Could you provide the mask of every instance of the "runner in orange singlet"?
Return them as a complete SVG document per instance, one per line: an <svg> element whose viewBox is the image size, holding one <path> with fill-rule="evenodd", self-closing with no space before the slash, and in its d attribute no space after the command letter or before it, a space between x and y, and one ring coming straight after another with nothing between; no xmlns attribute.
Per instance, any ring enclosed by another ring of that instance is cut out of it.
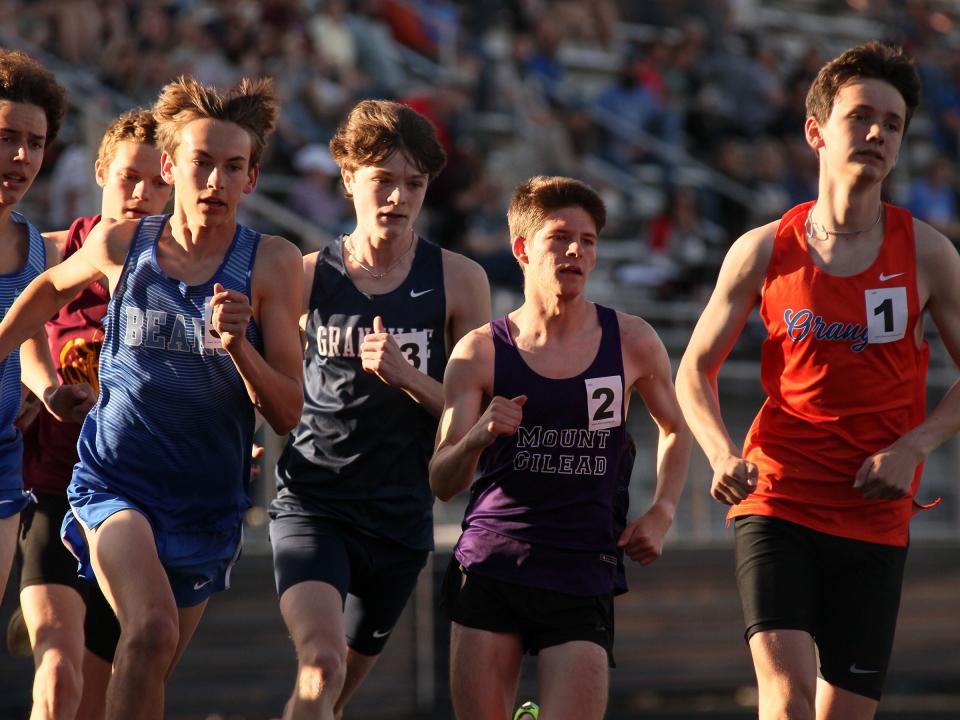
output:
<svg viewBox="0 0 960 720"><path fill-rule="evenodd" d="M805 137L820 161L818 199L791 209L779 220L748 232L732 246L720 272L715 291L697 325L678 372L677 389L687 419L713 468L712 496L731 506L729 517L735 520L737 578L759 689L760 718L859 720L874 717L889 662L899 603L909 530L924 457L960 428L960 388L955 384L932 413L924 416L928 349L923 334L923 314L929 311L952 358L960 362L960 256L945 237L905 211L881 202L881 184L897 162L901 141L919 100L920 84L913 63L899 50L873 42L845 52L822 68L807 95ZM742 452L731 439L720 414L716 376L756 305L768 333L762 349L761 378L767 398L748 433Z"/></svg>

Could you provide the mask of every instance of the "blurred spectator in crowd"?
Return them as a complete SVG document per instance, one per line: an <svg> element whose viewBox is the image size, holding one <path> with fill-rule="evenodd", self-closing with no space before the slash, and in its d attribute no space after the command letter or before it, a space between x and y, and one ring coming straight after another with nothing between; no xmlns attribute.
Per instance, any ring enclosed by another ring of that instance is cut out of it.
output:
<svg viewBox="0 0 960 720"><path fill-rule="evenodd" d="M698 92L705 70L703 65L706 51L707 27L697 18L686 19L680 30L678 38L669 45L662 69L666 102L681 118L685 119Z"/></svg>
<svg viewBox="0 0 960 720"><path fill-rule="evenodd" d="M663 186L678 181L677 162L686 153L718 170L698 194L703 216L732 240L757 218L773 217L779 207L810 199L816 195L817 166L801 135L805 92L831 38L764 27L757 0L646 0L641 2L549 0L255 0L70 0L0 0L0 17L15 18L0 29L60 57L132 101L149 103L160 86L182 71L208 82L227 84L241 76L272 75L284 102L273 151L264 158L263 172L283 178L311 168L302 188L270 187L306 215L325 214L341 202L304 200L325 189L314 146L323 147L346 110L363 97L402 98L433 121L452 162L430 189L424 217L441 243L480 250L499 225L495 186L512 186L534 173L572 175L605 189L610 206L609 230L624 237L636 237L663 199ZM929 109L911 125L947 159L960 159L960 57L954 49L959 27L956 9L945 2L866 0L838 4L824 1L814 4L820 15L859 15L915 49ZM956 238L950 218L946 193L934 171L913 190L908 176L901 196L910 198L917 214ZM68 218L75 191L68 186L80 148L68 148L59 164L51 152L52 214ZM638 165L660 165L657 180ZM748 193L730 191L732 180ZM610 129L612 117L622 132Z"/></svg>
<svg viewBox="0 0 960 720"><path fill-rule="evenodd" d="M550 12L545 12L536 18L533 30L533 38L532 51L526 61L525 71L540 82L549 95L555 95L562 92L565 73L563 65L559 57L559 51L563 38L560 24L557 18Z"/></svg>
<svg viewBox="0 0 960 720"><path fill-rule="evenodd" d="M751 149L752 185L752 193L754 200L751 206L751 218L748 222L749 225L760 225L778 218L791 207L789 194L785 186L786 153L783 145L777 138L767 137L754 144Z"/></svg>
<svg viewBox="0 0 960 720"><path fill-rule="evenodd" d="M344 225L352 206L346 203L340 180L340 170L326 146L319 144L310 144L299 150L294 158L293 165L298 174L297 179L291 183L287 199L290 209L321 228L332 236L338 235L345 230Z"/></svg>
<svg viewBox="0 0 960 720"><path fill-rule="evenodd" d="M708 189L704 207L705 213L711 220L723 228L727 243L731 243L746 231L750 220L750 208L739 199L734 197L717 183L723 183L727 180L732 180L740 184L742 188L749 188L752 181L749 156L746 144L740 139L721 136L718 140L719 144L715 152L715 168L724 176L714 181Z"/></svg>
<svg viewBox="0 0 960 720"><path fill-rule="evenodd" d="M786 152L786 167L783 178L783 186L787 194L789 206L815 199L818 192L819 165L817 156L813 153L802 135L795 133L785 138L784 145Z"/></svg>
<svg viewBox="0 0 960 720"><path fill-rule="evenodd" d="M90 148L83 144L75 143L67 146L59 156L50 179L49 192L49 209L43 224L45 230L67 226L86 209L97 206L99 198L94 196L91 203L91 184L85 172L91 167L96 156Z"/></svg>
<svg viewBox="0 0 960 720"><path fill-rule="evenodd" d="M227 60L218 41L218 32L219 24L211 14L198 12L181 16L176 24L175 32L178 39L176 49L171 53L169 61L176 75L189 75L205 85L228 86L239 80L236 67Z"/></svg>
<svg viewBox="0 0 960 720"><path fill-rule="evenodd" d="M727 246L727 240L721 227L701 216L696 188L675 185L670 191L664 211L652 221L649 228L648 245L652 253L668 259L671 265L670 272L666 274L659 292L665 296L679 295L705 301L713 287L713 282Z"/></svg>
<svg viewBox="0 0 960 720"><path fill-rule="evenodd" d="M393 98L400 94L404 84L404 75L399 48L393 37L389 27L381 18L380 12L381 0L359 0L353 13L347 20L354 39L358 69L370 80L372 94L379 97Z"/></svg>
<svg viewBox="0 0 960 720"><path fill-rule="evenodd" d="M348 77L354 70L357 64L358 53L354 35L347 23L347 4L342 0L327 0L324 11L314 14L308 25L313 45L322 59L335 68L341 77Z"/></svg>
<svg viewBox="0 0 960 720"><path fill-rule="evenodd" d="M931 138L940 152L955 160L960 156L960 57L954 49L946 53L929 56L933 63L921 64L920 69L925 96L924 101L927 106L932 126Z"/></svg>
<svg viewBox="0 0 960 720"><path fill-rule="evenodd" d="M958 211L957 189L955 179L955 161L941 156L933 159L923 176L917 179L912 183L906 205L914 216L928 223L948 237L953 243L960 243L960 215Z"/></svg>
<svg viewBox="0 0 960 720"><path fill-rule="evenodd" d="M618 4L613 0L592 0L586 3L579 0L555 0L550 5L550 13L557 18L563 37L574 43L596 46L607 49L612 49L617 38L617 29L619 18Z"/></svg>
<svg viewBox="0 0 960 720"><path fill-rule="evenodd" d="M487 154L487 168L501 187L512 188L529 177L533 171L546 175L560 175L577 178L583 177L576 145L570 134L570 125L565 124L559 115L552 111L547 103L532 98L522 108L515 131ZM506 198L503 205L505 213L507 205Z"/></svg>
<svg viewBox="0 0 960 720"><path fill-rule="evenodd" d="M605 113L609 122L615 129L605 128L601 135L601 155L607 160L622 169L628 169L632 165L648 158L643 136L650 135L665 142L676 144L679 140L679 125L664 106L663 101L665 90L662 77L640 51L636 51L624 62L616 83L602 91L595 100L596 107Z"/></svg>
<svg viewBox="0 0 960 720"><path fill-rule="evenodd" d="M704 65L708 70L697 101L696 112L692 118L691 126L696 146L703 150L709 149L719 136L755 137L764 134L775 120L783 105L784 95L778 72L779 55L771 42L763 44L754 36L747 34L726 37L725 48L710 57Z"/></svg>
<svg viewBox="0 0 960 720"><path fill-rule="evenodd" d="M454 68L440 78L435 86L424 88L399 100L430 120L436 130L437 138L447 154L447 163L443 170L432 182L424 202L431 226L430 234L434 241L448 249L459 251L465 232L467 218L455 202L456 195L469 185L472 179L470 173L472 151L465 141L464 121L470 102L469 91L472 86L472 79L464 72L464 68Z"/></svg>
<svg viewBox="0 0 960 720"><path fill-rule="evenodd" d="M522 292L522 273L511 250L506 222L506 198L505 191L491 173L484 169L483 163L475 160L472 171L473 181L456 196L456 203L467 218L467 224L462 251L481 265L486 272L491 285Z"/></svg>

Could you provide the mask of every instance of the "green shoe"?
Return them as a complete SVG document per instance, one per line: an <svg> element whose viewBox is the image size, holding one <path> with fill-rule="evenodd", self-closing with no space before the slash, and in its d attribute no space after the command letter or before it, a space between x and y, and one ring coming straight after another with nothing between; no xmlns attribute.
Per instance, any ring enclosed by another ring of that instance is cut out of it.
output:
<svg viewBox="0 0 960 720"><path fill-rule="evenodd" d="M526 701L517 710L512 720L539 720L539 706L535 703L531 701Z"/></svg>
<svg viewBox="0 0 960 720"><path fill-rule="evenodd" d="M11 616L7 627L6 640L6 645L10 655L16 657L29 657L33 654L27 628L24 621L21 610L18 606Z"/></svg>

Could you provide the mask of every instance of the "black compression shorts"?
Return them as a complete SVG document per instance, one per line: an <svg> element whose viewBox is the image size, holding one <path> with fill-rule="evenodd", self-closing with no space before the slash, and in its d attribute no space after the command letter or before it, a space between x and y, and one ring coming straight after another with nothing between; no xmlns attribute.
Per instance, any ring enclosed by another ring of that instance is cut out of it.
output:
<svg viewBox="0 0 960 720"><path fill-rule="evenodd" d="M821 677L832 685L876 700L880 699L893 645L907 549L832 536L781 519L762 516L747 516L735 520L736 575L745 619L747 640L760 631L793 629L807 631L815 640L819 655Z"/></svg>

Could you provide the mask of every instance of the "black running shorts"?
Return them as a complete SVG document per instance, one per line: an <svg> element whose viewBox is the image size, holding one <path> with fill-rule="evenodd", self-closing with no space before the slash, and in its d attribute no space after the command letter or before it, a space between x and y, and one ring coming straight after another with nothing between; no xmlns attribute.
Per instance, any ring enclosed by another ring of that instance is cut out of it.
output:
<svg viewBox="0 0 960 720"><path fill-rule="evenodd" d="M615 667L613 655L614 617L612 594L593 596L581 596L501 581L465 570L454 556L444 576L441 601L452 621L470 628L519 635L526 651L535 656L542 649L574 641L587 641L602 646L607 653L610 667Z"/></svg>
<svg viewBox="0 0 960 720"><path fill-rule="evenodd" d="M77 560L61 541L60 530L64 515L71 510L65 496L35 492L37 502L29 505L21 514L17 553L21 566L20 590L35 585L55 584L73 587L85 600L87 605L84 627L86 648L107 662L112 662L120 633L119 623L99 588L79 577Z"/></svg>
<svg viewBox="0 0 960 720"><path fill-rule="evenodd" d="M893 645L907 549L828 535L781 519L762 516L747 516L735 520L736 575L745 620L747 640L760 631L792 629L806 631L815 639L819 655L821 677L832 685L872 699L880 699Z"/></svg>
<svg viewBox="0 0 960 720"><path fill-rule="evenodd" d="M275 579L279 598L290 587L306 581L326 582L336 588L344 599L344 618L348 647L363 655L376 656L382 651L416 584L420 572L426 563L429 551L412 549L392 541L362 533L345 524L323 518L280 513L270 522L270 536L273 548Z"/></svg>

